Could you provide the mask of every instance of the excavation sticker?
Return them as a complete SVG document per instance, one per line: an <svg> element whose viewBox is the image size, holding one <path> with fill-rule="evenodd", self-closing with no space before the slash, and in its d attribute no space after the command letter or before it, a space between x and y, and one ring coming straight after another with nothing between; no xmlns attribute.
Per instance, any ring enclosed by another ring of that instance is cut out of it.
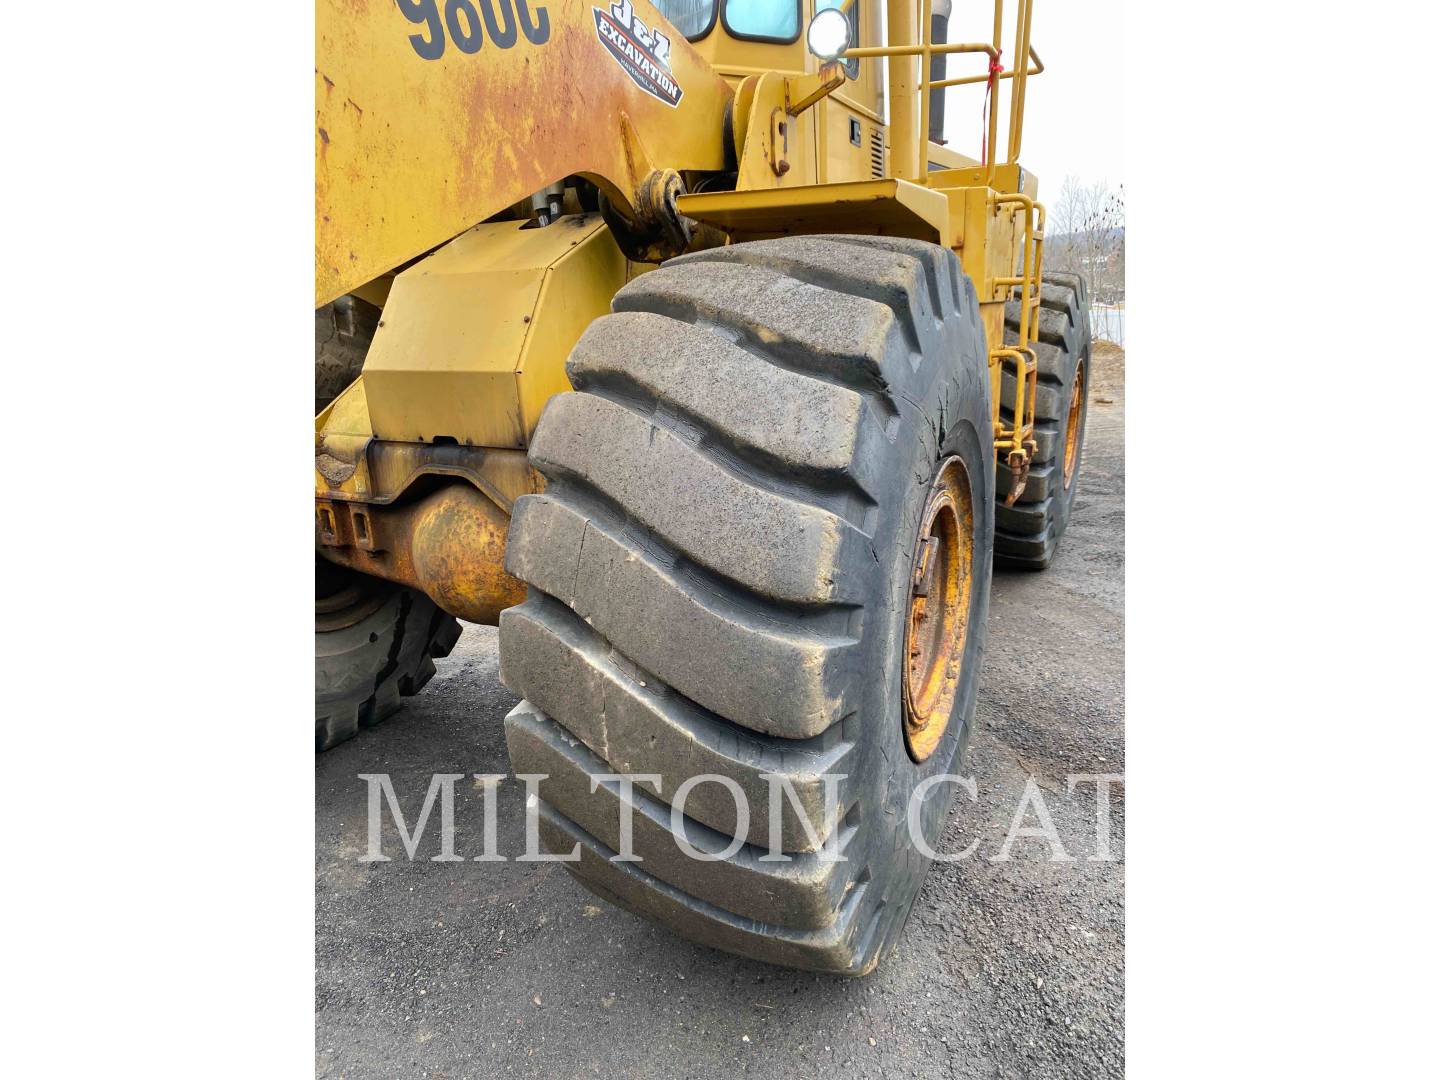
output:
<svg viewBox="0 0 1440 1080"><path fill-rule="evenodd" d="M677 106L683 95L683 90L673 78L670 69L670 41L663 32L647 28L641 20L635 16L631 0L619 0L605 9L593 7L598 39L641 90L673 107Z"/></svg>

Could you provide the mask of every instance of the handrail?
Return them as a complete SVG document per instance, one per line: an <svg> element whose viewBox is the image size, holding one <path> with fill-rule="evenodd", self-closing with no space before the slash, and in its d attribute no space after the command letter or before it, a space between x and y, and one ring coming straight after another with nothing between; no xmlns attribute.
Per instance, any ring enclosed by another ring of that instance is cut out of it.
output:
<svg viewBox="0 0 1440 1080"><path fill-rule="evenodd" d="M1005 449L1014 481L1004 504L1011 506L1023 488L1034 449L1035 400L1038 388L1038 360L1032 345L1039 340L1039 315L1042 299L1043 248L1046 217L1044 206L1021 193L998 195L993 202L996 210L1009 206L1025 212L1022 267L1020 275L994 278L991 284L1020 289L1020 310L1016 346L991 348L991 356L998 363L1010 358L1016 364L1016 385L1012 411L1012 425L1007 429L997 418L995 434L997 449Z"/></svg>
<svg viewBox="0 0 1440 1080"><path fill-rule="evenodd" d="M986 82L992 77L988 74L984 74L950 79L941 80L930 83L931 89L948 88L953 86L968 85ZM1035 66L1027 68L1025 72L1027 76L1041 74L1045 69L1043 63L1032 46L1030 50L1030 59L1034 61ZM1014 70L1005 70L996 74L995 79L999 81L1014 78L1018 73ZM937 47L936 52L940 51Z"/></svg>
<svg viewBox="0 0 1440 1080"><path fill-rule="evenodd" d="M1021 65L1020 76L1012 83L1010 137L1008 163L1013 165L1018 161L1023 123L1024 101L1027 83L1026 70L1028 62ZM1031 15L1034 8L1030 0L1019 0L1020 8L1017 12L1015 49L1014 56L1026 57L1030 39ZM996 0L998 5L1003 0Z"/></svg>
<svg viewBox="0 0 1440 1080"><path fill-rule="evenodd" d="M847 49L841 55L842 59L883 57L907 55L920 55L928 51L934 54L962 52L984 52L994 56L996 51L987 43L944 43L928 46L921 44L902 46L878 46Z"/></svg>
<svg viewBox="0 0 1440 1080"><path fill-rule="evenodd" d="M958 86L991 82L993 95L1002 79L1012 79L1007 155L1008 165L1018 161L1023 130L1023 114L1028 76L1042 74L1045 66L1030 43L1032 0L1017 0L1014 55L1026 58L1018 69L1006 71L1000 63L1005 0L995 0L992 43L934 43L931 38L931 0L918 0L922 25L914 35L917 40L848 49L841 54L844 59L921 57L919 131L892 130L892 144L899 159L906 162L912 153L916 157L914 178L921 181L928 173L930 91ZM988 56L990 69L986 74L931 81L931 57L957 53L978 53ZM997 159L998 110L993 96L989 108L983 162L987 167L987 183L993 183ZM891 100L898 98L897 89L905 89L908 81L891 66ZM855 0L844 0L838 10L847 11ZM889 0L893 3L914 4L917 0Z"/></svg>
<svg viewBox="0 0 1440 1080"><path fill-rule="evenodd" d="M1001 63L1005 0L995 0L992 42L936 43L931 39L932 0L889 0L887 31L893 44L844 50L843 59L892 58L888 80L893 173L925 184L928 174L930 91L987 82L986 125L982 155L987 187L994 188L997 164L998 92L1000 80L1011 79L1007 164L1016 165L1020 151L1026 89L1029 76L1044 72L1044 64L1030 43L1032 0L1017 0L1013 56L1023 58L1016 70L1006 71ZM995 450L1002 454L1013 478L1004 505L1012 505L1023 491L1035 451L1035 405L1038 386L1038 360L1033 345L1038 341L1046 209L1021 191L995 194L991 205L997 216L1008 208L1012 216L1024 213L1020 274L985 279L986 295L993 300L996 286L1008 297L1018 288L1020 307L1017 341L1012 345L992 343L989 352L991 366L1015 365L1015 385L1009 426L1002 422L997 409L992 421ZM931 80L931 58L957 53L985 54L989 69L982 75ZM917 131L912 95L918 84L920 99ZM922 58L918 82L908 62L911 57ZM923 21L920 29L913 26L917 12ZM840 10L847 10L854 0L844 0ZM904 64L893 63L894 58L907 58Z"/></svg>

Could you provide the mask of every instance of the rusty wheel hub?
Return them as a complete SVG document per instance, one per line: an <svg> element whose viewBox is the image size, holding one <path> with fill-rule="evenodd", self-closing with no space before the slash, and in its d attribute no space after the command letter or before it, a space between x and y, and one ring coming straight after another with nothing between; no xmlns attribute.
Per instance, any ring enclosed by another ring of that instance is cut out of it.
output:
<svg viewBox="0 0 1440 1080"><path fill-rule="evenodd" d="M1063 486L1068 489L1071 485L1078 460L1079 436L1080 419L1085 396L1085 367L1083 363L1076 370L1068 412L1063 469Z"/></svg>
<svg viewBox="0 0 1440 1080"><path fill-rule="evenodd" d="M958 691L967 632L973 564L973 508L968 474L960 457L952 456L943 461L931 485L922 516L915 551L906 641L904 730L908 751L918 763L930 756L945 734Z"/></svg>

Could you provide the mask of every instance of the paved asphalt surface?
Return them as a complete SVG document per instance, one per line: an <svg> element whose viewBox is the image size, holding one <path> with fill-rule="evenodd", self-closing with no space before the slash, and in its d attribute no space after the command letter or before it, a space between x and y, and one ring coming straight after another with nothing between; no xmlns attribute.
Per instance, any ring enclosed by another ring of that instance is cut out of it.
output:
<svg viewBox="0 0 1440 1080"><path fill-rule="evenodd" d="M1123 354L1097 352L1081 488L1058 559L1045 574L996 572L984 682L966 768L978 785L979 799L958 792L942 851L959 851L979 840L976 856L932 867L898 948L863 981L792 972L696 947L591 896L558 865L517 862L436 862L439 810L409 862L386 814L384 844L392 862L364 864L368 789L358 774L389 773L412 825L432 773L466 773L456 795L457 851L466 856L481 851L483 806L470 774L508 772L501 720L516 700L498 681L495 630L470 626L431 684L399 717L316 760L317 1074L323 1077L858 1077L1100 1077L1124 1073L1124 786L1116 784L1109 800L1112 861L1097 861L1097 799L1090 783L1068 791L1070 774L1123 773ZM1031 775L1072 862L1053 862L1045 839L1017 839L1007 860L995 860ZM498 789L498 850L511 857L524 851L524 795L511 779Z"/></svg>

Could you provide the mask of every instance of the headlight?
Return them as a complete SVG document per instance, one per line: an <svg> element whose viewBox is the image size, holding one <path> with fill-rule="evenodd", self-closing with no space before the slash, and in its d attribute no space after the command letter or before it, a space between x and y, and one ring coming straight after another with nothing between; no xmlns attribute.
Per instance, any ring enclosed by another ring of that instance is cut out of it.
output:
<svg viewBox="0 0 1440 1080"><path fill-rule="evenodd" d="M839 58L848 46L850 34L850 24L845 14L837 8L827 8L816 13L808 27L806 36L807 44L810 52L822 60L829 61Z"/></svg>

